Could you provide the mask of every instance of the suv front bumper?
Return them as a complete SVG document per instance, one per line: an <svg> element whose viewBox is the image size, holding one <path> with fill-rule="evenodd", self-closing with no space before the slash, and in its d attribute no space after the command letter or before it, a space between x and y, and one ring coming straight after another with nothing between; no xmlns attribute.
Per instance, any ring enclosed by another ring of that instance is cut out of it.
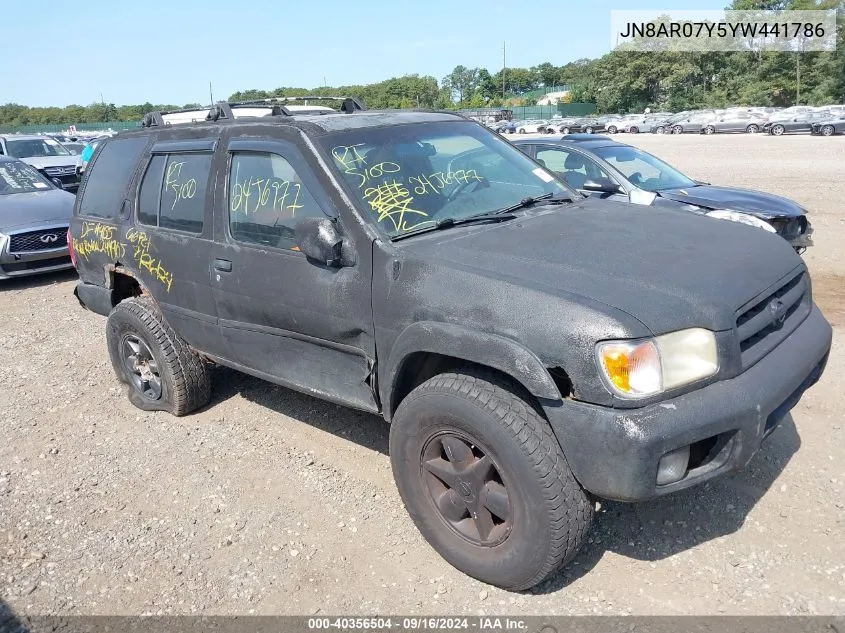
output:
<svg viewBox="0 0 845 633"><path fill-rule="evenodd" d="M567 400L558 406L544 408L574 475L585 489L598 497L623 501L643 501L691 486L743 467L749 462L762 443L809 387L816 383L824 371L832 341L832 328L815 304L805 321L779 345L759 362L738 376L656 404L637 409L614 409ZM679 480L663 485L657 483L659 464L665 454L693 445L689 466Z"/></svg>

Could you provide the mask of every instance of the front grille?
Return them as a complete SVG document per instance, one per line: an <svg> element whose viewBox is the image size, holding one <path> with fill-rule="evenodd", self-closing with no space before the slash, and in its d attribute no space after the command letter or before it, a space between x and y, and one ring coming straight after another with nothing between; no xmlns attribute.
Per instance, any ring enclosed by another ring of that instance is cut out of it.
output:
<svg viewBox="0 0 845 633"><path fill-rule="evenodd" d="M777 233L787 240L792 240L806 233L808 225L807 220L805 216L788 219L777 219L771 221L772 226L776 229Z"/></svg>
<svg viewBox="0 0 845 633"><path fill-rule="evenodd" d="M810 301L809 282L806 272L802 271L774 291L752 302L740 310L736 320L736 329L743 369L752 366L772 350L796 328L810 312Z"/></svg>
<svg viewBox="0 0 845 633"><path fill-rule="evenodd" d="M44 173L45 173L50 177L58 177L70 175L75 175L76 171L75 166L52 166L43 168Z"/></svg>
<svg viewBox="0 0 845 633"><path fill-rule="evenodd" d="M57 228L57 229L33 231L11 235L9 249L10 253L22 253L62 248L67 246L67 228Z"/></svg>

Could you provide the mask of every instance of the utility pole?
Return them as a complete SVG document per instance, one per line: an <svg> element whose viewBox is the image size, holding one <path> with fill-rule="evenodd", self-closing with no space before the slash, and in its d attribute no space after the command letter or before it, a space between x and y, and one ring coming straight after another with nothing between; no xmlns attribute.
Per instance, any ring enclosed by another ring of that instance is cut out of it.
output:
<svg viewBox="0 0 845 633"><path fill-rule="evenodd" d="M209 89L210 101L210 105L213 105L214 103L213 92L212 87L212 83L213 82L209 81Z"/></svg>
<svg viewBox="0 0 845 633"><path fill-rule="evenodd" d="M503 58L502 81L502 97L504 101L506 90L506 42L503 42Z"/></svg>
<svg viewBox="0 0 845 633"><path fill-rule="evenodd" d="M796 105L800 105L800 51L796 58Z"/></svg>

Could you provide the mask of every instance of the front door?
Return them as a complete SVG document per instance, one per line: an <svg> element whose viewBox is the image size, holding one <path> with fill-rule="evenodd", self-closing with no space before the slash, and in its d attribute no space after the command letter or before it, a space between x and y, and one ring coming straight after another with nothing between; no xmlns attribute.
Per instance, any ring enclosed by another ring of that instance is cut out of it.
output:
<svg viewBox="0 0 845 633"><path fill-rule="evenodd" d="M308 165L294 140L229 139L226 164L217 181L215 240L210 271L221 335L226 345L226 358L231 366L266 379L329 400L368 411L378 411L373 389L375 349L371 305L371 243L360 236L354 246L358 259L353 266L334 268L307 260L296 244L295 223L306 217L337 217L336 207Z"/></svg>
<svg viewBox="0 0 845 633"><path fill-rule="evenodd" d="M620 183L609 174L596 162L587 156L577 151L555 145L535 145L535 159L547 168L561 176L567 184L584 195L589 196L628 201L628 196L624 193L615 193L588 191L583 188L585 182L590 181L596 182L607 181L619 185Z"/></svg>

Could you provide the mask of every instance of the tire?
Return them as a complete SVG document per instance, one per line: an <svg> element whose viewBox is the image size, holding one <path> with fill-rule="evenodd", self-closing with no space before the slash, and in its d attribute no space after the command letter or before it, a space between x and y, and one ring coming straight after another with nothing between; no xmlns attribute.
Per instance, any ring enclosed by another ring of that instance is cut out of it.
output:
<svg viewBox="0 0 845 633"><path fill-rule="evenodd" d="M107 345L113 368L119 381L125 385L130 402L140 409L147 411L166 411L175 416L183 416L207 404L210 398L210 378L206 365L169 326L161 317L151 300L147 298L133 298L119 303L111 312L107 321Z"/></svg>
<svg viewBox="0 0 845 633"><path fill-rule="evenodd" d="M527 131L523 128L520 128L518 131L519 134L525 134L526 132Z"/></svg>
<svg viewBox="0 0 845 633"><path fill-rule="evenodd" d="M639 131L638 127L634 126L632 126L629 130L630 133L635 134L639 133Z"/></svg>
<svg viewBox="0 0 845 633"><path fill-rule="evenodd" d="M569 127L565 127L562 129L562 133L565 135L571 134L570 133L570 129Z"/></svg>
<svg viewBox="0 0 845 633"><path fill-rule="evenodd" d="M672 126L671 130L673 134L682 134L683 132L683 127L679 125L677 125L673 127Z"/></svg>
<svg viewBox="0 0 845 633"><path fill-rule="evenodd" d="M755 134L759 132L759 126L755 124L751 124L746 127L746 133Z"/></svg>
<svg viewBox="0 0 845 633"><path fill-rule="evenodd" d="M587 134L592 134L593 132L593 127L589 126L585 128L584 131Z"/></svg>
<svg viewBox="0 0 845 633"><path fill-rule="evenodd" d="M664 134L665 130L664 126L659 126L653 131L657 134Z"/></svg>
<svg viewBox="0 0 845 633"><path fill-rule="evenodd" d="M715 133L715 129L713 126L707 125L703 130L704 134L709 135L711 135Z"/></svg>
<svg viewBox="0 0 845 633"><path fill-rule="evenodd" d="M494 372L471 367L433 377L413 390L399 405L391 424L389 446L393 474L406 509L424 538L448 563L473 578L508 590L523 590L537 585L575 557L591 528L594 506L573 476L550 426L530 403L530 396L515 381ZM490 469L456 468L452 464L481 463L483 457L489 458ZM483 531L477 525L491 527L485 542ZM449 472L467 475L451 478ZM454 488L447 486L443 479L450 480ZM435 497L444 505L439 510ZM431 473L436 469L444 479Z"/></svg>
<svg viewBox="0 0 845 633"><path fill-rule="evenodd" d="M785 129L783 125L778 124L771 127L771 134L777 136L783 135L785 131Z"/></svg>
<svg viewBox="0 0 845 633"><path fill-rule="evenodd" d="M831 125L824 125L823 127L822 125L820 132L822 136L827 136L825 137L832 136L835 132L835 128Z"/></svg>
<svg viewBox="0 0 845 633"><path fill-rule="evenodd" d="M610 125L607 130L609 134L616 134L617 132L618 131L616 126Z"/></svg>

